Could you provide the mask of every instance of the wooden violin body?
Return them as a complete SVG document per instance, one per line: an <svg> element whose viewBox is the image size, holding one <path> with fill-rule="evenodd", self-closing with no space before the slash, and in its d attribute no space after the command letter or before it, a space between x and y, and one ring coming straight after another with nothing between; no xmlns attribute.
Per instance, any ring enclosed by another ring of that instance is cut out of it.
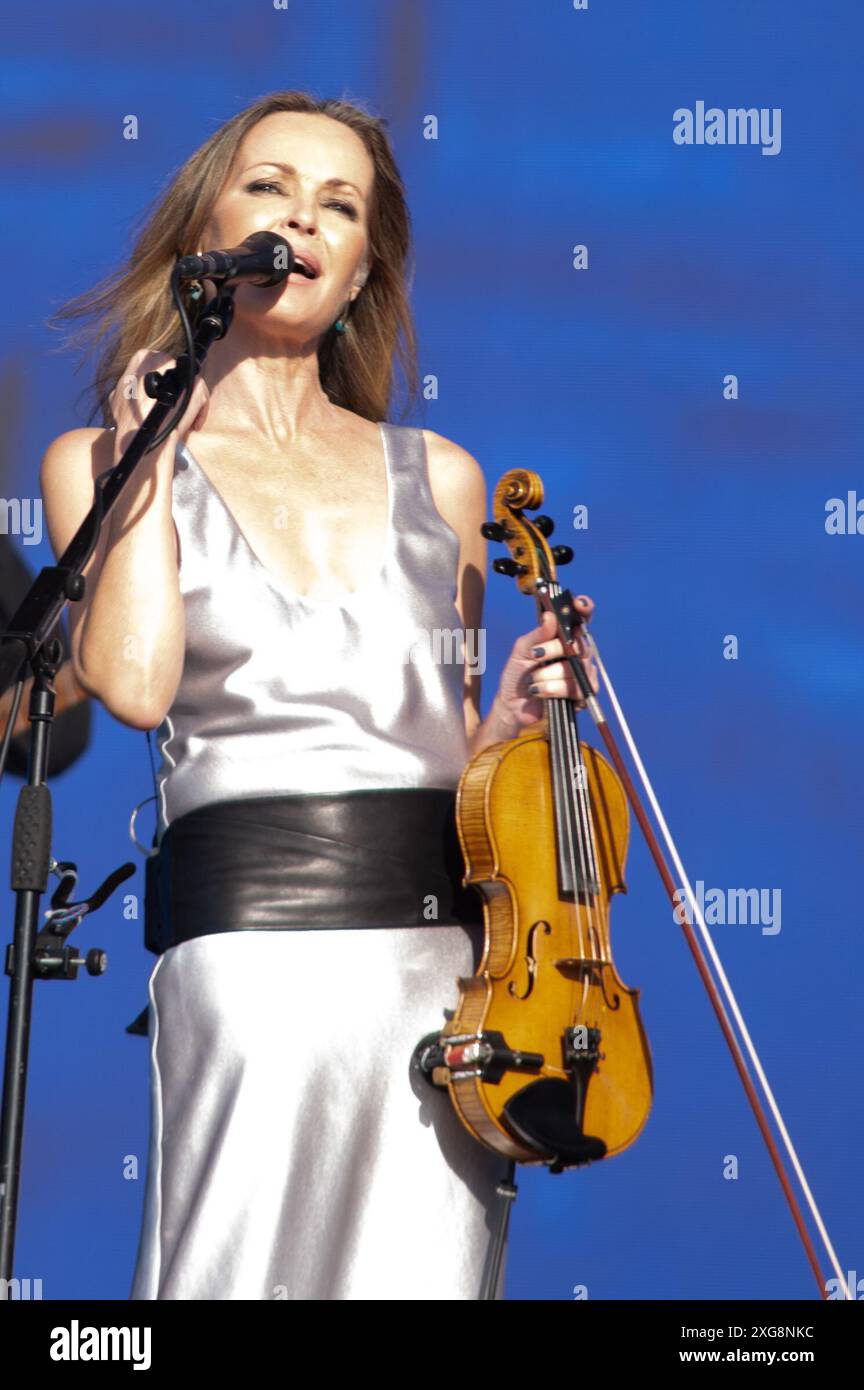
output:
<svg viewBox="0 0 864 1390"><path fill-rule="evenodd" d="M548 1164L553 1172L617 1154L637 1139L649 1116L653 1093L651 1055L639 1011L639 991L622 983L612 958L609 922L610 897L626 890L623 873L629 834L629 810L622 782L605 758L579 740L574 699L549 699L543 719L523 730L515 739L483 749L464 769L456 795L456 821L466 869L464 877L484 898L485 948L475 976L459 979L459 1005L441 1034L432 1081L447 1086L460 1119L482 1144L518 1162ZM573 601L557 584L554 562L573 556L567 546L551 551L544 540L553 527L547 517L530 522L521 511L543 500L539 476L516 469L503 478L495 492L495 523L487 523L483 533L508 542L514 560L496 562L497 570L519 577L520 587L536 596L552 594L565 651L572 651Z"/></svg>
<svg viewBox="0 0 864 1390"><path fill-rule="evenodd" d="M591 902L568 900L560 894L555 815L546 721L509 742L489 747L465 768L457 793L457 821L466 869L465 881L479 889L484 899L485 949L475 977L460 979L460 1004L441 1036L501 1036L505 1049L543 1056L542 1065L528 1070L508 1069L491 1082L470 1065L460 1069L451 1050L448 1082L452 1099L464 1123L485 1146L525 1163L563 1159L565 1166L619 1153L636 1139L646 1123L652 1102L652 1061L638 1006L639 991L623 985L612 959L609 934L609 899L626 888L623 871L629 834L629 813L625 794L609 763L595 750L581 744L588 798L593 814L599 889L589 894Z"/></svg>

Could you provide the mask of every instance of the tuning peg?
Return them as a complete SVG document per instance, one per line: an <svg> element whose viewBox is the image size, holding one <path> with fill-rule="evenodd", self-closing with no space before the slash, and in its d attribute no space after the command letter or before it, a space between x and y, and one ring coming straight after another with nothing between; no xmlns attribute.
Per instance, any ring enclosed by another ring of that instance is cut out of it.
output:
<svg viewBox="0 0 864 1390"><path fill-rule="evenodd" d="M533 523L537 530L545 537L550 536L554 529L554 521L549 517L545 515L539 515L534 518Z"/></svg>
<svg viewBox="0 0 864 1390"><path fill-rule="evenodd" d="M498 573L510 576L514 576L527 573L527 566L519 564L511 558L501 558L493 561L493 569Z"/></svg>
<svg viewBox="0 0 864 1390"><path fill-rule="evenodd" d="M556 564L561 565L569 563L574 558L574 552L572 548L566 545L558 545L553 548L551 552Z"/></svg>
<svg viewBox="0 0 864 1390"><path fill-rule="evenodd" d="M488 539L498 541L503 541L507 534L506 528L500 523L493 521L489 521L481 524L481 534Z"/></svg>

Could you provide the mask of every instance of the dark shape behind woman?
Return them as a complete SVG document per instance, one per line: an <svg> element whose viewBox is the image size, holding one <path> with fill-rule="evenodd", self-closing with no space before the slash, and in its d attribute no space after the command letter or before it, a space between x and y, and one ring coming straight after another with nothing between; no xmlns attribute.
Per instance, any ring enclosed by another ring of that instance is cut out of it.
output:
<svg viewBox="0 0 864 1390"><path fill-rule="evenodd" d="M47 776L48 780L70 767L90 745L92 708L87 694L77 682L70 658L70 644L65 620L62 616L54 634L60 640L64 659L55 676L55 718L51 730ZM0 634L5 632L36 577L19 554L14 540L5 534L0 534ZM7 752L6 771L21 778L26 778L30 742L29 701L33 676L28 676L23 689L14 733ZM0 735L4 731L11 709L14 687L0 696Z"/></svg>

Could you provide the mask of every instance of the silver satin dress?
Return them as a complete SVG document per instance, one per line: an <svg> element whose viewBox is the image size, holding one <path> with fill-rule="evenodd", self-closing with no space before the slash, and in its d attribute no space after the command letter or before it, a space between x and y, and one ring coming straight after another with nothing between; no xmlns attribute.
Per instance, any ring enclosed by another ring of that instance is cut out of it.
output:
<svg viewBox="0 0 864 1390"><path fill-rule="evenodd" d="M313 928L306 930L233 930L182 941L159 956L149 980L151 1129L141 1234L131 1299L477 1300L499 1212L496 1188L507 1162L471 1138L455 1114L449 1096L410 1072L416 1042L445 1023L458 999L456 977L474 974L482 945L482 926ZM388 482L389 530L382 568L359 592L331 601L298 596L275 578L253 551L220 495L186 445L177 445L173 492L187 633L185 666L175 703L156 735L162 759L158 777L159 840L173 819L206 803L240 797L404 787L455 788L467 759L462 697L461 622L455 603L459 540L433 504L422 430L379 423Z"/></svg>

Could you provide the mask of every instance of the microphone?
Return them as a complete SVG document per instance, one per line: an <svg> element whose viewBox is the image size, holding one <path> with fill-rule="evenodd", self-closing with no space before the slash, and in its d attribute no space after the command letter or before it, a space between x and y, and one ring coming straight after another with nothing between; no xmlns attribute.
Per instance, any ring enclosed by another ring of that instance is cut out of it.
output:
<svg viewBox="0 0 864 1390"><path fill-rule="evenodd" d="M260 287L272 287L280 284L296 269L306 274L306 268L299 263L295 264L294 253L288 241L283 237L270 231L259 231L249 235L239 246L228 250L218 250L200 255L186 255L177 261L177 272L181 279L209 278L226 284L235 281L248 281Z"/></svg>

